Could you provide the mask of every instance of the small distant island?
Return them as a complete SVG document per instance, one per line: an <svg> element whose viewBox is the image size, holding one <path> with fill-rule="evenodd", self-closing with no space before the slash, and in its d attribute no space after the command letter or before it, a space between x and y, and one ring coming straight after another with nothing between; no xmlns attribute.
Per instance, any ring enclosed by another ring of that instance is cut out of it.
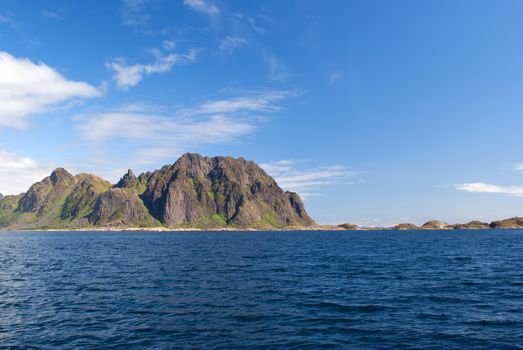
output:
<svg viewBox="0 0 523 350"><path fill-rule="evenodd" d="M451 225L441 221L432 220L419 227L405 222L393 227L365 228L353 224L331 225L319 225L309 216L301 199L298 194L282 190L273 178L255 163L242 158L220 157L205 157L198 154L186 153L173 164L154 171L143 173L137 176L130 170L115 185L95 175L82 173L74 176L62 168L58 168L41 181L32 185L26 193L4 196L0 194L0 230L371 230L382 229L405 230L429 230L519 228L523 227L523 218L515 218L489 223L474 221L464 224Z"/></svg>
<svg viewBox="0 0 523 350"><path fill-rule="evenodd" d="M357 225L348 223L342 224L337 227L347 230L473 230L496 229L506 229L523 228L523 218L517 217L496 221L489 223L478 221L473 221L463 224L449 224L443 221L433 220L427 222L420 226L417 226L411 223L402 223L392 227L361 227Z"/></svg>

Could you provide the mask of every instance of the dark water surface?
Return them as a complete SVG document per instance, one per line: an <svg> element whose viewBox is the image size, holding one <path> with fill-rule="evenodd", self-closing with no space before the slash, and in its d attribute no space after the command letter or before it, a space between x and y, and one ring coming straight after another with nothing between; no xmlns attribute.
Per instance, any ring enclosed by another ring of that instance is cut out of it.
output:
<svg viewBox="0 0 523 350"><path fill-rule="evenodd" d="M523 349L523 231L491 231L434 232L291 232L149 233L42 232L0 233L0 348L88 349L255 348L436 349Z"/></svg>

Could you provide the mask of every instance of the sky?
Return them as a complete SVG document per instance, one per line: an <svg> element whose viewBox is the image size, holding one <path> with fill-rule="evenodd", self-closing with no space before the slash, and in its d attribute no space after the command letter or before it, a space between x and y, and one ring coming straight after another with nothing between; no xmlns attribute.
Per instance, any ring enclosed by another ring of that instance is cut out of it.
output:
<svg viewBox="0 0 523 350"><path fill-rule="evenodd" d="M268 0L264 1L180 0L0 1L0 194L19 194L60 166L73 173L90 172L115 182L131 167L136 174L171 164L184 152L241 157L257 162L285 189L300 193L310 214L318 223L354 223L366 226L385 226L405 222L422 223L432 218L454 223L477 219L486 221L523 215L523 2L518 0L367 0Z"/></svg>

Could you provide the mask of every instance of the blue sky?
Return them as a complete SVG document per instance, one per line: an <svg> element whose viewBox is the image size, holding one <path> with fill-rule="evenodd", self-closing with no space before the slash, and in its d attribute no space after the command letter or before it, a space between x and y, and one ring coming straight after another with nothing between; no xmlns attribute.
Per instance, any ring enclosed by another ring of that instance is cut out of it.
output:
<svg viewBox="0 0 523 350"><path fill-rule="evenodd" d="M185 152L242 157L258 162L286 189L301 193L312 216L320 223L352 222L364 225L389 225L406 221L418 223L434 218L456 223L478 218L485 221L523 214L523 42L523 2L517 0L357 1L341 0L319 1L128 0L124 1L0 1L0 193L19 193L60 165L74 172L94 172L114 182L130 167L137 173L172 163Z"/></svg>

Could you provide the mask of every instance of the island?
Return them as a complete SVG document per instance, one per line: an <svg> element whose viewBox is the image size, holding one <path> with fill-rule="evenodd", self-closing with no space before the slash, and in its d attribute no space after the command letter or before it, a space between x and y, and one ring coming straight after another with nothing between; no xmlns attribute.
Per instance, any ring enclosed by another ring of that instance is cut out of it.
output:
<svg viewBox="0 0 523 350"><path fill-rule="evenodd" d="M322 229L309 217L299 194L282 190L273 178L255 163L242 158L220 157L205 157L198 154L186 153L173 164L137 176L130 170L114 185L96 175L83 173L74 176L61 167L40 182L33 184L25 194L4 196L0 201L0 229L8 230L61 229L144 229L148 228L169 229L200 229L204 230L223 229L257 229L261 230L284 229Z"/></svg>

